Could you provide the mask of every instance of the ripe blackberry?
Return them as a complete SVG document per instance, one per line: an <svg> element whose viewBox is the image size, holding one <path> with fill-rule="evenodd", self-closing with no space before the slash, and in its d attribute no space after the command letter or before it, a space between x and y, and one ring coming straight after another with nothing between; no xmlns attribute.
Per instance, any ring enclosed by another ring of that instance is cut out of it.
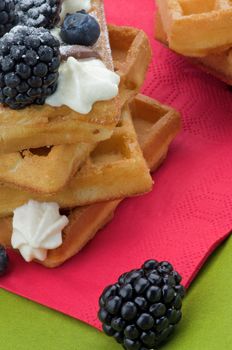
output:
<svg viewBox="0 0 232 350"><path fill-rule="evenodd" d="M54 27L59 21L59 16L61 9L61 0L16 0L16 9L18 14L19 20L19 24L35 27L42 27L50 29Z"/></svg>
<svg viewBox="0 0 232 350"><path fill-rule="evenodd" d="M47 96L53 94L57 88L58 70L60 64L59 41L47 30L43 28L35 28L23 26L15 26L10 32L5 34L0 40L0 103L7 105L13 109L20 109L32 104L44 104Z"/></svg>
<svg viewBox="0 0 232 350"><path fill-rule="evenodd" d="M181 310L182 302L185 292L184 286L180 285L181 277L173 268L171 264L167 262L158 262L154 260L147 260L140 269L135 270L125 273L119 278L117 283L106 288L103 292L99 300L100 309L98 313L98 317L103 324L103 331L109 336L113 336L117 342L122 344L125 349L130 350L146 350L155 348L165 342L181 319L182 315Z"/></svg>
<svg viewBox="0 0 232 350"><path fill-rule="evenodd" d="M0 3L0 37L2 37L6 32L10 31L10 29L16 25L17 19L16 13L15 10L15 5L14 0L1 0Z"/></svg>
<svg viewBox="0 0 232 350"><path fill-rule="evenodd" d="M0 246L0 276L4 275L6 272L8 267L9 259L5 248L1 245Z"/></svg>

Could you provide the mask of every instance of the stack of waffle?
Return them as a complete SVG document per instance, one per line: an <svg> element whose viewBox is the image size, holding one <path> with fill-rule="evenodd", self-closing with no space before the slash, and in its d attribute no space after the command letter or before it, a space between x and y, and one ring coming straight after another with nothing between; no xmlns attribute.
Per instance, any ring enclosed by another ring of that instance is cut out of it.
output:
<svg viewBox="0 0 232 350"><path fill-rule="evenodd" d="M32 199L41 202L57 202L61 212L68 216L69 222L62 234L62 245L56 249L49 250L46 259L39 262L48 267L56 267L78 252L112 216L116 207L123 198L151 191L152 181L150 170L156 169L165 158L170 143L180 128L180 120L177 112L149 98L138 94L139 90L143 83L151 56L151 52L148 39L142 31L127 27L106 26L102 1L92 0L92 11L97 17L101 27L101 36L95 47L107 67L115 71L120 77L119 93L117 97L108 101L102 101L95 103L90 113L85 115L73 111L66 107L33 106L17 111L1 106L0 117L0 243L10 247L11 241L13 211Z"/></svg>
<svg viewBox="0 0 232 350"><path fill-rule="evenodd" d="M231 31L232 21L232 5L230 0L157 0L158 9L155 21L155 36L157 40L166 45L171 49L176 52L187 57L191 63L195 64L208 73L212 74L229 85L232 85L232 35Z"/></svg>

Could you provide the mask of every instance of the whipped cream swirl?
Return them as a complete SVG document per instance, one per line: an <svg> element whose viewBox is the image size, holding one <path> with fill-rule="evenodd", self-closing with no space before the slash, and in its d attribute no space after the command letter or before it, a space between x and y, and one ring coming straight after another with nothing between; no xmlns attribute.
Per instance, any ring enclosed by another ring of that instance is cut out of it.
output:
<svg viewBox="0 0 232 350"><path fill-rule="evenodd" d="M62 6L60 16L61 21L63 21L67 13L74 13L78 11L84 10L88 12L91 8L91 0L65 0L62 2Z"/></svg>
<svg viewBox="0 0 232 350"><path fill-rule="evenodd" d="M55 107L59 107L65 105L77 112L83 114L88 114L91 110L94 103L100 101L109 100L117 96L120 79L119 75L108 69L102 61L94 58L78 60L70 56L67 61L61 64L59 71L58 87L54 94L53 94L46 99L47 104Z"/></svg>
<svg viewBox="0 0 232 350"><path fill-rule="evenodd" d="M19 250L24 259L29 262L35 259L42 261L46 259L48 250L58 248L62 243L62 230L68 223L68 218L65 216L61 216L59 212L59 207L57 203L40 203L31 199L28 203L14 210L13 223L13 232L11 240L12 247Z"/></svg>

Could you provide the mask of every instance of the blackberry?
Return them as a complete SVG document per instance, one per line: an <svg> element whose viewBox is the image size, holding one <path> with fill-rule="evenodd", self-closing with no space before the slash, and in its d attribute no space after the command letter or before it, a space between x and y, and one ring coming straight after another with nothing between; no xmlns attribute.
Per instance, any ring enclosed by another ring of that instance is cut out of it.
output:
<svg viewBox="0 0 232 350"><path fill-rule="evenodd" d="M8 33L3 36L0 40L0 103L7 105L13 109L20 109L32 104L44 104L47 97L55 92L57 85L58 75L58 69L60 64L59 41L47 30L43 28L35 28L24 26L16 26Z"/></svg>
<svg viewBox="0 0 232 350"><path fill-rule="evenodd" d="M165 342L181 319L182 315L181 311L182 301L185 291L184 287L180 284L181 280L181 276L175 271L170 263L166 262L158 262L154 260L147 260L140 269L134 270L123 274L114 285L105 288L99 300L100 309L97 316L103 325L103 331L109 336L114 337L117 342L122 344L125 349L130 350L145 350L157 348L161 344Z"/></svg>
<svg viewBox="0 0 232 350"><path fill-rule="evenodd" d="M54 27L58 23L60 18L59 16L61 9L61 0L16 0L16 9L18 14L19 20L19 24L25 25L33 27L41 27L50 29Z"/></svg>
<svg viewBox="0 0 232 350"><path fill-rule="evenodd" d="M1 245L0 246L0 276L4 275L6 272L8 267L9 259L5 248Z"/></svg>
<svg viewBox="0 0 232 350"><path fill-rule="evenodd" d="M14 0L1 0L0 3L0 37L2 37L5 33L10 31L10 29L16 25L17 21L17 16L15 10L15 4Z"/></svg>

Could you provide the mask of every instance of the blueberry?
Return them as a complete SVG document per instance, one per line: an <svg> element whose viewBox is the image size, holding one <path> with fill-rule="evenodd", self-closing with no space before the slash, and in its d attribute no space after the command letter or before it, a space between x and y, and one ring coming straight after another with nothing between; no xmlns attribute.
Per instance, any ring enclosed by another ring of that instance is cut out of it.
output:
<svg viewBox="0 0 232 350"><path fill-rule="evenodd" d="M87 46L91 46L96 43L100 35L100 28L99 24L96 19L88 14L84 10L76 13L66 15L63 25L62 24L60 35L63 41L68 44L75 44Z"/></svg>
<svg viewBox="0 0 232 350"><path fill-rule="evenodd" d="M1 244L0 247L0 276L4 275L7 271L9 260L6 250Z"/></svg>

